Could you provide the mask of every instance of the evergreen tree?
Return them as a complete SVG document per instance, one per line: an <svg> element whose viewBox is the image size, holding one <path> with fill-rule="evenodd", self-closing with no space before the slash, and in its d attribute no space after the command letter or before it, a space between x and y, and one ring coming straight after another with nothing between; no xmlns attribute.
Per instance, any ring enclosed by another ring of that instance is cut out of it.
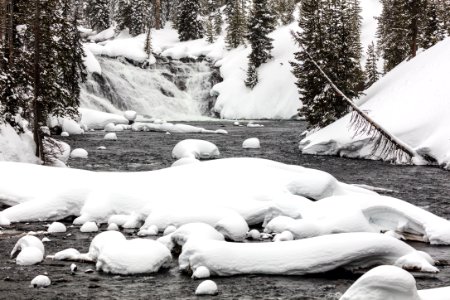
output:
<svg viewBox="0 0 450 300"><path fill-rule="evenodd" d="M214 34L218 36L222 34L223 19L221 13L220 9L217 9L214 15Z"/></svg>
<svg viewBox="0 0 450 300"><path fill-rule="evenodd" d="M115 21L117 22L117 30L120 31L124 30L124 29L132 27L132 11L131 0L118 0L116 6L117 4L117 9L115 17Z"/></svg>
<svg viewBox="0 0 450 300"><path fill-rule="evenodd" d="M86 2L86 7L85 14L89 23L91 28L99 32L109 28L111 24L110 19L110 0L91 0Z"/></svg>
<svg viewBox="0 0 450 300"><path fill-rule="evenodd" d="M247 72L247 76L245 81L245 85L249 88L252 89L257 85L258 81L258 73L256 68L255 65L251 64L249 64Z"/></svg>
<svg viewBox="0 0 450 300"><path fill-rule="evenodd" d="M146 32L149 22L151 18L151 8L149 0L130 0L130 10L132 22L128 26L131 35L135 36Z"/></svg>
<svg viewBox="0 0 450 300"><path fill-rule="evenodd" d="M248 87L252 87L256 84L255 77L257 77L256 69L262 64L265 63L272 58L271 51L273 48L272 42L274 40L267 35L275 29L275 21L276 21L274 13L270 10L270 6L267 0L254 0L249 21L248 33L248 39L251 45L252 50L249 56L249 66L246 84Z"/></svg>
<svg viewBox="0 0 450 300"><path fill-rule="evenodd" d="M367 60L365 66L366 83L365 87L368 88L374 84L379 79L380 75L380 74L378 70L378 58L374 42L373 42L368 46L367 53Z"/></svg>
<svg viewBox="0 0 450 300"><path fill-rule="evenodd" d="M439 3L435 0L428 0L425 11L421 31L420 46L427 49L433 46L438 42L444 39L446 33L444 26L444 20L442 20L439 11Z"/></svg>
<svg viewBox="0 0 450 300"><path fill-rule="evenodd" d="M245 44L246 27L245 12L241 0L228 0L226 6L225 12L228 25L225 39L226 43L229 48L236 48L241 45Z"/></svg>
<svg viewBox="0 0 450 300"><path fill-rule="evenodd" d="M213 43L215 39L214 20L212 15L209 15L206 19L205 27L206 35L206 39L208 43Z"/></svg>
<svg viewBox="0 0 450 300"><path fill-rule="evenodd" d="M275 0L273 1L274 9L282 25L287 25L293 22L294 20L294 13L296 1L294 0Z"/></svg>
<svg viewBox="0 0 450 300"><path fill-rule="evenodd" d="M199 0L185 0L179 2L177 20L177 27L180 40L183 41L198 39L203 37L203 30L202 25L199 19L200 7Z"/></svg>

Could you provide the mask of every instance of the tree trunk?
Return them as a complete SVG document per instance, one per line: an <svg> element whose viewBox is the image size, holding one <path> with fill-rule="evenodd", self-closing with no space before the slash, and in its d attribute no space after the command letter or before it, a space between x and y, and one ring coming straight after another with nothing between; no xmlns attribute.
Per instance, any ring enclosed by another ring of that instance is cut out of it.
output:
<svg viewBox="0 0 450 300"><path fill-rule="evenodd" d="M155 0L155 23L154 25L157 30L161 29L161 0Z"/></svg>
<svg viewBox="0 0 450 300"><path fill-rule="evenodd" d="M43 114L41 99L40 92L40 33L40 0L35 0L35 13L33 25L34 39L34 58L33 75L34 93L33 110L34 114L33 127L33 133L34 139L36 146L36 156L44 160L43 153L42 137L41 130Z"/></svg>

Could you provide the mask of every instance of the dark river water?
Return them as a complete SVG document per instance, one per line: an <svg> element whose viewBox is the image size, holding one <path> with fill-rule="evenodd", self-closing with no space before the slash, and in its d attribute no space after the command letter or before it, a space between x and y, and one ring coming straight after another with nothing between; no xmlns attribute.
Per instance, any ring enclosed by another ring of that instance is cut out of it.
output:
<svg viewBox="0 0 450 300"><path fill-rule="evenodd" d="M153 170L168 167L173 163L171 152L176 143L187 138L205 139L214 143L219 147L222 157L259 157L322 170L330 173L340 180L348 183L369 185L389 190L385 194L406 200L450 220L450 172L433 167L397 166L382 162L355 160L332 157L301 155L297 147L300 135L305 129L305 123L292 121L274 122L259 122L266 126L261 128L236 127L229 122L191 122L190 124L212 129L226 129L229 135L142 133L128 132L118 133L118 142L103 141L104 132L91 132L81 136L61 138L75 148L85 148L89 153L89 158L84 160L69 160L70 167L99 171L136 171ZM194 292L200 282L178 272L176 259L171 269L158 274L142 276L112 276L95 272L89 274L84 271L95 266L78 262L79 271L71 276L69 267L71 263L47 260L39 265L27 267L17 266L8 256L21 232L45 230L44 224L17 224L4 230L0 238L0 299L59 299L63 298L152 299L196 299ZM240 276L225 278L213 278L219 288L217 299L337 299L362 274L353 274L338 271L313 277L299 276L295 277L273 276ZM81 234L78 228L71 227L67 233L48 236L52 241L46 244L46 253L50 254L71 247L87 253L90 241L96 234ZM445 265L437 275L415 274L419 289L450 285L450 267ZM433 247L415 242L414 247L429 253L436 259L450 262L450 247ZM52 279L50 288L38 290L29 288L30 281L37 275L46 273ZM262 146L260 150L242 150L242 142L249 137L259 137ZM126 231L127 236L134 237L136 231ZM106 150L96 150L100 146L106 146Z"/></svg>

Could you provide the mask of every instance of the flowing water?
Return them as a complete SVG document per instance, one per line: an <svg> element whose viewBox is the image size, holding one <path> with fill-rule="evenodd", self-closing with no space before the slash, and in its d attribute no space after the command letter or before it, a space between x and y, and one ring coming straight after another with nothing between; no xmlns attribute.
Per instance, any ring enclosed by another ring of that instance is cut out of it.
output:
<svg viewBox="0 0 450 300"><path fill-rule="evenodd" d="M386 189L385 194L400 198L425 208L450 220L450 173L434 167L396 166L382 162L345 159L336 157L305 156L300 154L297 148L300 133L306 128L303 122L284 121L280 122L262 122L266 127L259 128L236 127L225 121L210 122L195 122L190 124L212 129L222 128L228 131L228 135L178 134L119 132L117 142L103 141L104 132L91 132L81 136L74 136L62 139L74 148L81 147L89 151L89 159L68 161L71 167L100 171L135 171L154 170L170 166L173 162L171 151L177 142L187 138L205 139L215 143L220 149L222 157L260 157L322 170L329 172L343 182L369 185ZM17 299L103 298L114 299L197 299L193 292L200 282L178 272L176 259L169 270L154 275L136 276L115 276L98 273L86 274L85 270L95 266L78 262L79 271L74 275L70 275L69 262L59 262L48 260L36 266L22 267L15 265L8 255L18 238L17 234L29 231L45 230L44 224L18 224L5 230L0 239L0 298ZM218 285L220 294L216 299L336 299L361 275L338 271L314 276L241 276L213 279ZM86 252L94 234L81 234L78 228L72 227L67 234L49 236L52 241L46 244L46 253L54 253L70 246ZM419 289L450 285L450 266L440 266L441 271L438 275L415 274ZM434 247L414 242L413 247L429 252L436 260L450 261L450 247ZM50 288L39 290L28 288L29 282L35 275L47 273L54 283ZM242 150L242 142L249 137L259 137L263 147L259 150ZM129 237L136 237L136 231L125 231ZM107 147L106 151L95 150L102 145Z"/></svg>

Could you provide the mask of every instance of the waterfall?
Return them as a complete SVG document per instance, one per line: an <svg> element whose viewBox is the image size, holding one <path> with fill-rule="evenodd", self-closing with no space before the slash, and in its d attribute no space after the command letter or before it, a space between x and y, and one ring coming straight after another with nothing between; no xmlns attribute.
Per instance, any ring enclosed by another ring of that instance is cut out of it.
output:
<svg viewBox="0 0 450 300"><path fill-rule="evenodd" d="M122 58L115 59L103 57L97 57L102 69L102 75L90 74L87 81L83 86L81 96L81 106L87 108L114 113L126 110L134 110L145 116L170 120L196 120L210 116L210 109L214 100L210 93L212 87L217 76L217 70L212 69L206 60L195 60L181 61L164 58L159 59L157 63L147 68L142 68L131 63Z"/></svg>

